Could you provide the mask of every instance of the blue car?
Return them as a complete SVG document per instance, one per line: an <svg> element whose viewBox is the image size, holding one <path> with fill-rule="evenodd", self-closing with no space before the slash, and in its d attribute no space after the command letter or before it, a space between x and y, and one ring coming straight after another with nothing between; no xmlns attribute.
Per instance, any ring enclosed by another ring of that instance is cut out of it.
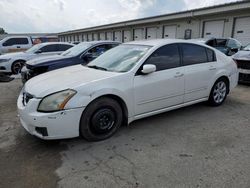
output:
<svg viewBox="0 0 250 188"><path fill-rule="evenodd" d="M109 41L93 41L91 42L83 42L73 47L59 55L56 55L38 58L26 62L26 66L22 68L21 74L23 83L24 83L31 78L40 74L57 69L69 66L80 64L86 65L87 64L103 53L110 49L119 45L120 44L119 42Z"/></svg>

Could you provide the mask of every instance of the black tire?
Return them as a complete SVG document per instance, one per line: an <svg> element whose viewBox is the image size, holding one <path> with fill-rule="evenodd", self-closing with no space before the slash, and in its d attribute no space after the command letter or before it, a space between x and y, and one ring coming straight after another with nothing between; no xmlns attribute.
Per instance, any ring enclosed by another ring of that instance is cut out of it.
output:
<svg viewBox="0 0 250 188"><path fill-rule="evenodd" d="M228 81L224 78L219 78L215 83L212 88L210 94L208 102L209 105L214 106L219 106L223 104L227 97L229 89L229 85Z"/></svg>
<svg viewBox="0 0 250 188"><path fill-rule="evenodd" d="M99 141L104 140L114 135L121 125L123 121L123 116L122 109L118 102L111 98L103 97L94 101L89 105L87 107L84 111L81 117L80 124L80 135L84 137L86 140L91 141Z"/></svg>
<svg viewBox="0 0 250 188"><path fill-rule="evenodd" d="M13 62L11 67L12 73L13 74L15 75L20 73L21 71L21 70L25 64L25 61L19 60L14 62Z"/></svg>

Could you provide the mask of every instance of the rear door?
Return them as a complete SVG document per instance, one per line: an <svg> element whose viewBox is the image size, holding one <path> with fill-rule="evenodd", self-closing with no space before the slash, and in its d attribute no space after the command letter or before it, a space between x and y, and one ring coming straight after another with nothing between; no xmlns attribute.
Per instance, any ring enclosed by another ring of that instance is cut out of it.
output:
<svg viewBox="0 0 250 188"><path fill-rule="evenodd" d="M216 73L217 65L217 63L214 51L205 47L199 45L193 44L180 44L180 49L181 47L182 53L183 65L185 69L185 92L184 103L208 97L210 90L209 92L211 82L214 77Z"/></svg>
<svg viewBox="0 0 250 188"><path fill-rule="evenodd" d="M141 74L140 68L135 76L134 81L135 111L135 114L138 115L163 109L165 108L183 103L184 91L184 67L180 67L180 58L178 46L175 44L169 44L158 49L146 60L144 64L151 64L155 65L157 69L156 72L146 75Z"/></svg>

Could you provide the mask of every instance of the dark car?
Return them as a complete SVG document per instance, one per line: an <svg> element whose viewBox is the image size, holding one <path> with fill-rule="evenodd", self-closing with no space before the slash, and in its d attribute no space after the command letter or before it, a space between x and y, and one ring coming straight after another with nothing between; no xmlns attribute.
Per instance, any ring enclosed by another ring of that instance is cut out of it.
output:
<svg viewBox="0 0 250 188"><path fill-rule="evenodd" d="M231 56L238 52L238 51L242 49L242 45L238 40L231 38L214 38L206 39L202 38L204 39L191 39L202 43L208 44L207 45L215 48L228 56Z"/></svg>
<svg viewBox="0 0 250 188"><path fill-rule="evenodd" d="M248 44L248 45L233 56L233 58L236 62L239 70L239 82L242 83L250 83L250 44Z"/></svg>
<svg viewBox="0 0 250 188"><path fill-rule="evenodd" d="M80 64L87 64L94 59L106 51L110 49L119 45L120 44L119 42L107 41L93 41L91 42L83 42L71 48L60 55L57 55L40 58L37 58L33 60L29 61L27 61L26 66L22 69L21 73L22 77L23 84L24 83L31 78L40 74L57 69L69 66Z"/></svg>

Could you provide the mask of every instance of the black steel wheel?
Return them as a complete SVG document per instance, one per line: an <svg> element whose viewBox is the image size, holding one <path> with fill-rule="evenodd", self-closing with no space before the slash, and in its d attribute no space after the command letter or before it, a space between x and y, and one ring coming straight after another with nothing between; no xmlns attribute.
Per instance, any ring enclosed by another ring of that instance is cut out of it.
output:
<svg viewBox="0 0 250 188"><path fill-rule="evenodd" d="M86 140L91 141L98 141L106 139L112 136L118 130L122 123L123 119L123 115L121 107L118 102L111 98L104 97L96 100L91 103L84 111L81 118L80 125L80 133Z"/></svg>

